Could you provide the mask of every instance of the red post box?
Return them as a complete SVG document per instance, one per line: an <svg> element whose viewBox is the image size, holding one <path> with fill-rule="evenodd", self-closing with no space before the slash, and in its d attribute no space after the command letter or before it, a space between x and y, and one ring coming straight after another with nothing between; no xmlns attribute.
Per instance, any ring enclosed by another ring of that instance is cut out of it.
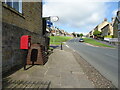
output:
<svg viewBox="0 0 120 90"><path fill-rule="evenodd" d="M31 43L31 36L27 35L23 35L20 40L20 49L30 49Z"/></svg>

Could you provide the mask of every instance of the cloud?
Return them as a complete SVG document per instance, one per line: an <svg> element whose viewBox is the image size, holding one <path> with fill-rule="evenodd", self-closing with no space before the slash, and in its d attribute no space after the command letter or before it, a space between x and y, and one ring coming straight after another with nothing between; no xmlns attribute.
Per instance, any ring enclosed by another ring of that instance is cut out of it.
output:
<svg viewBox="0 0 120 90"><path fill-rule="evenodd" d="M44 0L42 1L49 2L73 2L71 3L76 2L118 2L120 0Z"/></svg>
<svg viewBox="0 0 120 90"><path fill-rule="evenodd" d="M75 0L74 2L70 0L68 3L67 0L63 0L65 1L63 2L60 0L57 1L59 2L56 2L53 0L50 2L48 2L43 5L43 15L44 17L53 16L57 16L59 17L59 21L54 24L56 24L61 26L65 25L64 26L72 28L82 28L82 31L85 27L88 33L88 29L92 29L93 27L94 26L100 23L103 19L105 16L105 14L104 14L106 11L107 10L106 5L104 2L80 2L80 0ZM78 32L80 32L79 30Z"/></svg>
<svg viewBox="0 0 120 90"><path fill-rule="evenodd" d="M113 10L112 14L114 15L112 16L116 16L118 9L114 9L116 10Z"/></svg>

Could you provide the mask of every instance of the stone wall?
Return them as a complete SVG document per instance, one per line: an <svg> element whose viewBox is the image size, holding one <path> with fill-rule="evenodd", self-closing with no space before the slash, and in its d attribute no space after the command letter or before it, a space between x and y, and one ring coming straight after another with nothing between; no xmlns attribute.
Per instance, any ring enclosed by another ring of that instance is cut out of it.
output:
<svg viewBox="0 0 120 90"><path fill-rule="evenodd" d="M118 38L118 22L117 17L116 19L113 26L113 32L114 38Z"/></svg>
<svg viewBox="0 0 120 90"><path fill-rule="evenodd" d="M2 21L1 23L2 19L2 3L0 1L0 84L1 82L0 86L0 90L2 90Z"/></svg>
<svg viewBox="0 0 120 90"><path fill-rule="evenodd" d="M2 14L3 15L2 20L3 22L7 22L7 23L15 25L28 30L32 32L38 33L38 34L42 35L42 3L40 2L23 2L22 5L22 13L17 12L15 9L10 7L3 3Z"/></svg>
<svg viewBox="0 0 120 90"><path fill-rule="evenodd" d="M20 47L20 37L23 35L30 35L32 40L31 40L33 45L35 43L41 43L39 44L45 45L45 39L42 34L42 3L40 2L23 2L22 5L22 13L17 12L17 11L10 7L5 4L2 4L2 72L3 74L8 72L9 71L13 71L13 69L14 69L20 66L20 67L24 65L24 61L25 61L27 56L28 50L21 50Z"/></svg>
<svg viewBox="0 0 120 90"><path fill-rule="evenodd" d="M25 29L19 28L21 27L16 26L6 23L2 23L2 37L3 35L2 40L2 57L3 73L7 72L8 70L12 69L12 68L17 66L17 67L22 65L23 67L24 63L25 59L26 61L27 50L21 50L20 47L20 37L23 35L30 35L32 38L32 44L35 43L39 43L43 44L42 40L43 38L39 36L40 35L29 31Z"/></svg>

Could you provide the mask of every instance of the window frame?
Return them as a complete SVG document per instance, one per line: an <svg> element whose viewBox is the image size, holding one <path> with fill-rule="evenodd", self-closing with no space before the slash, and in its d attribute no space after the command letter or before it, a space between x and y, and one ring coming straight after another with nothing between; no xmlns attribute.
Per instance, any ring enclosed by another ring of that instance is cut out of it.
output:
<svg viewBox="0 0 120 90"><path fill-rule="evenodd" d="M22 13L22 0L18 0L18 5L19 4L18 8L14 8L14 2L16 1L17 2L16 0L10 0L12 1L10 1L12 5L10 7L14 9L19 12L20 13ZM5 2L4 3L8 5L7 2L9 1L5 0ZM17 10L17 9L18 9L19 10Z"/></svg>

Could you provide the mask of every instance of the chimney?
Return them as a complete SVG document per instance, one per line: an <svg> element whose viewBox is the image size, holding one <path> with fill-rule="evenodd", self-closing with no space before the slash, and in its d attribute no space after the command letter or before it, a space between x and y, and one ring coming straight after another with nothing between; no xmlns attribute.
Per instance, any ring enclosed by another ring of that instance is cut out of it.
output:
<svg viewBox="0 0 120 90"><path fill-rule="evenodd" d="M112 19L112 23L115 19L115 17L112 17L111 21Z"/></svg>
<svg viewBox="0 0 120 90"><path fill-rule="evenodd" d="M104 18L104 21L107 21L107 18Z"/></svg>

